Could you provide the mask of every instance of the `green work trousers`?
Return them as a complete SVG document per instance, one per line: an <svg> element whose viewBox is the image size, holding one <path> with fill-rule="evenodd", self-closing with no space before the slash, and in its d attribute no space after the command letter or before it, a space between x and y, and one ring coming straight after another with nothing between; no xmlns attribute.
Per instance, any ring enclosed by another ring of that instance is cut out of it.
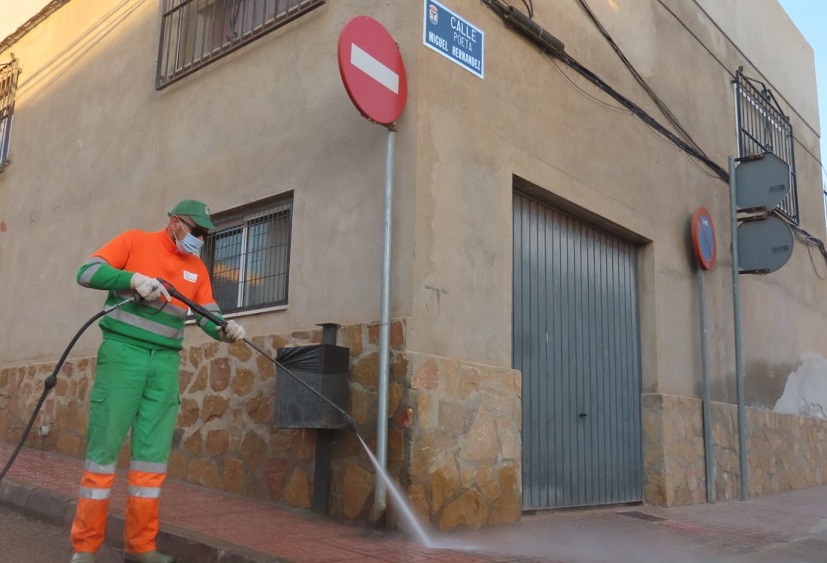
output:
<svg viewBox="0 0 827 563"><path fill-rule="evenodd" d="M88 445L86 459L103 466L115 463L128 432L131 427L131 461L166 463L169 456L179 403L179 352L175 350L150 350L111 339L104 339L98 353L94 385L91 393L87 437Z"/></svg>

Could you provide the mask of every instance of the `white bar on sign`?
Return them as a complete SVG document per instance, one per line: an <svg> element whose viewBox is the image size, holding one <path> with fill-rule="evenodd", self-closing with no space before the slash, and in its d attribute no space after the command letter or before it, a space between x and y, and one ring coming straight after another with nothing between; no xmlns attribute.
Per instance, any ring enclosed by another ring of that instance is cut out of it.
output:
<svg viewBox="0 0 827 563"><path fill-rule="evenodd" d="M398 94L399 86L399 75L356 45L352 44L350 63L364 72L381 84L396 94Z"/></svg>

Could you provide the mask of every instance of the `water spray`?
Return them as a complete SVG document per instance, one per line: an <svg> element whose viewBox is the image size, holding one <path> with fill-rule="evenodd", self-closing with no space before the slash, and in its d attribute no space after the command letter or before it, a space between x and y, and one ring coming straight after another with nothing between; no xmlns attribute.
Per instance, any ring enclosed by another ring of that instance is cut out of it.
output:
<svg viewBox="0 0 827 563"><path fill-rule="evenodd" d="M423 527L406 501L404 496L385 470L380 464L364 440L359 433L354 420L347 412L287 368L282 364L259 348L249 338L244 338L243 341L259 353L291 376L318 397L330 405L343 416L348 426L355 434L375 468L379 479L387 486L396 502L405 521L409 525L419 541L427 547L434 547L435 545ZM204 317L224 329L227 325L227 321L217 316L181 294L167 281L161 279L157 280L163 285L170 295L188 305L192 311Z"/></svg>
<svg viewBox="0 0 827 563"><path fill-rule="evenodd" d="M274 358L269 355L247 338L243 338L243 342L284 371L319 398L328 404L341 414L349 428L354 432L376 470L378 478L388 487L398 505L404 519L414 532L418 540L427 547L436 547L406 501L404 495L379 463L359 433L355 422L351 415ZM51 374L44 382L44 389L16 448L0 474L0 482L4 478L21 450L34 424L36 418L50 391L57 384L57 376L68 355L81 335L96 321L103 316L130 303L137 301L139 297L133 296L98 312L86 322L74 336L60 358ZM193 312L206 318L225 330L228 322L212 313L179 292L167 281L158 279L171 296L186 304Z"/></svg>

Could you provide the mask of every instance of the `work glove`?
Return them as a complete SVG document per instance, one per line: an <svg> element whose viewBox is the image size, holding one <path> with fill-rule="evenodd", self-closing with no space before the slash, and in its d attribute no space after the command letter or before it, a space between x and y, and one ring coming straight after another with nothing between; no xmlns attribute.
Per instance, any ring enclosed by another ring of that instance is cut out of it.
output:
<svg viewBox="0 0 827 563"><path fill-rule="evenodd" d="M139 273L134 273L130 281L130 287L135 290L142 299L148 301L153 301L162 296L168 301L171 301L171 296L165 287L157 279L149 277Z"/></svg>
<svg viewBox="0 0 827 563"><path fill-rule="evenodd" d="M230 319L222 330L223 331L222 340L229 342L235 342L244 339L246 332L241 325Z"/></svg>

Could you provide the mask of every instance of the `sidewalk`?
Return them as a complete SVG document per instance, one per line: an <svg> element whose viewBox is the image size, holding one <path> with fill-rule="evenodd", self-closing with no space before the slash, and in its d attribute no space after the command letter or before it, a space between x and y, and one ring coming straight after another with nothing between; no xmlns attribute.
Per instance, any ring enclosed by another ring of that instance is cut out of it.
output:
<svg viewBox="0 0 827 563"><path fill-rule="evenodd" d="M181 563L325 562L399 562L422 561L459 562L660 563L730 562L735 563L827 562L827 486L755 498L666 509L648 505L612 507L598 509L548 512L525 517L520 525L502 526L464 533L444 534L428 531L434 548L409 540L406 534L376 531L364 525L336 521L307 511L295 511L170 480L166 482L162 493L159 548L175 555ZM68 528L74 513L75 497L82 470L82 462L51 453L24 449L0 486L0 502L25 513ZM107 542L119 548L126 492L126 474L119 473L113 492ZM4 465L14 447L0 443L0 459Z"/></svg>

